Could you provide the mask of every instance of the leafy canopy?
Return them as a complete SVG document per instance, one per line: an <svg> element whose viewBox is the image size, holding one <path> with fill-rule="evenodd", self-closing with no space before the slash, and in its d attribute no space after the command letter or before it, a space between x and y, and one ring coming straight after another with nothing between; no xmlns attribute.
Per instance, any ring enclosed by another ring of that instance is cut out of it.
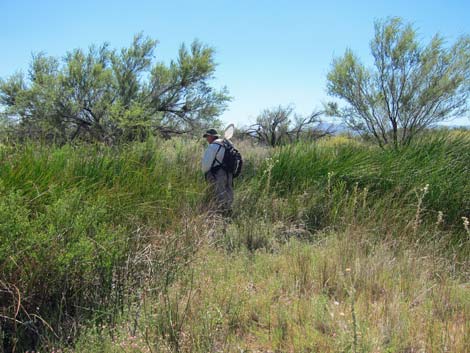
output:
<svg viewBox="0 0 470 353"><path fill-rule="evenodd" d="M342 109L335 103L329 103L330 114L340 116L353 129L373 136L380 146L392 145L396 148L410 143L414 136L435 123L465 114L469 110L468 102L470 87L470 36L461 37L450 48L444 47L445 41L440 35L435 35L427 45L422 45L418 40L417 32L411 24L406 24L398 17L375 22L375 35L370 44L371 53L373 58L373 67L367 68L349 48L342 57L334 59L327 77L327 88L330 95L340 98L347 103Z"/></svg>
<svg viewBox="0 0 470 353"><path fill-rule="evenodd" d="M129 47L119 50L111 49L107 43L100 46L91 46L87 51L76 49L68 52L62 60L40 53L33 56L28 74L17 73L4 80L0 80L0 104L4 114L9 120L16 136L52 139L59 142L66 142L77 138L110 142L145 138L148 133L160 133L166 135L197 130L203 125L217 123L217 118L224 110L229 99L226 88L218 90L209 84L215 73L214 49L195 40L190 46L181 45L176 59L167 64L155 61L154 50L158 42L138 33Z"/></svg>

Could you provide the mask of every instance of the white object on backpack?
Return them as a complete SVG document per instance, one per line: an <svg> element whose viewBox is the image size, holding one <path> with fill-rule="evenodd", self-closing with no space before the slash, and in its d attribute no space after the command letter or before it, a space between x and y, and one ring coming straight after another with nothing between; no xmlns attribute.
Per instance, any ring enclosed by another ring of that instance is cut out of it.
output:
<svg viewBox="0 0 470 353"><path fill-rule="evenodd" d="M228 140L232 138L235 130L235 127L233 123L230 123L225 130L224 134L224 138Z"/></svg>

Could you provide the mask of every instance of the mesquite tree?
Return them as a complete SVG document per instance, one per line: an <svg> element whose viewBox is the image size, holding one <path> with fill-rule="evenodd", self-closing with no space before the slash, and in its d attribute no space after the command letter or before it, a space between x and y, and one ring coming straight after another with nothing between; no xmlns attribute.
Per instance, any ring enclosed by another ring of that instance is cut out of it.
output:
<svg viewBox="0 0 470 353"><path fill-rule="evenodd" d="M390 145L396 148L410 143L414 136L426 128L436 123L465 114L468 110L470 70L470 36L463 36L448 48L444 46L444 39L436 34L427 45L419 44L416 31L411 24L405 24L399 17L375 22L375 35L370 44L374 67L368 69L349 48L342 57L333 60L332 67L327 77L327 87L330 95L343 99L347 104L340 108L337 103L329 104L330 114L342 117L348 126L354 130L372 135L381 147Z"/></svg>

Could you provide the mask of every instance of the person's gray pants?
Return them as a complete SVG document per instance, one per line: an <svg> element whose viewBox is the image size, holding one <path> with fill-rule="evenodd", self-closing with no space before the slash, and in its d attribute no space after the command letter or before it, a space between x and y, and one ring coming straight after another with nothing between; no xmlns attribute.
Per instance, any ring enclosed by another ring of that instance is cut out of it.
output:
<svg viewBox="0 0 470 353"><path fill-rule="evenodd" d="M206 175L206 179L210 184L211 201L219 212L227 212L231 210L233 199L233 175L220 168L215 171L209 171Z"/></svg>

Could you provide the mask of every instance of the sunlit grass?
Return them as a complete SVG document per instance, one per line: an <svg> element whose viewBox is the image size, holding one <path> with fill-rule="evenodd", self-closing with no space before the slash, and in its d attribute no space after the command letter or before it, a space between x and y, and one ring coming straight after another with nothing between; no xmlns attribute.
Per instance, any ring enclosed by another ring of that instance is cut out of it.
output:
<svg viewBox="0 0 470 353"><path fill-rule="evenodd" d="M314 245L291 240L276 253L256 252L223 253L213 248L202 248L195 262L167 292L147 302L138 325L137 334L132 335L129 321L124 321L115 328L115 338L104 335L104 342L97 345L117 352L123 343L128 347L134 345L143 351L163 351L203 352L218 351L231 352L250 351L273 352L333 352L346 351L369 352L399 352L440 351L465 352L469 344L470 290L466 284L454 279L449 275L451 264L439 258L430 258L420 249L396 248L384 242L371 243L369 233L356 229L339 234L324 234L324 241ZM77 347L80 351L95 351L97 342L91 344L86 337Z"/></svg>
<svg viewBox="0 0 470 353"><path fill-rule="evenodd" d="M205 182L198 168L203 146L198 142L175 139L167 141L152 140L114 148L98 145L52 147L33 144L0 147L0 291L3 340L24 350L38 348L46 351L59 347L81 352L166 352L252 351L305 352L400 352L441 351L464 352L469 343L470 241L464 220L470 216L470 139L468 134L433 133L402 152L384 150L347 137L337 137L315 143L301 143L272 150L244 142L239 147L246 159L244 174L237 182L233 219L224 221L205 215Z"/></svg>

